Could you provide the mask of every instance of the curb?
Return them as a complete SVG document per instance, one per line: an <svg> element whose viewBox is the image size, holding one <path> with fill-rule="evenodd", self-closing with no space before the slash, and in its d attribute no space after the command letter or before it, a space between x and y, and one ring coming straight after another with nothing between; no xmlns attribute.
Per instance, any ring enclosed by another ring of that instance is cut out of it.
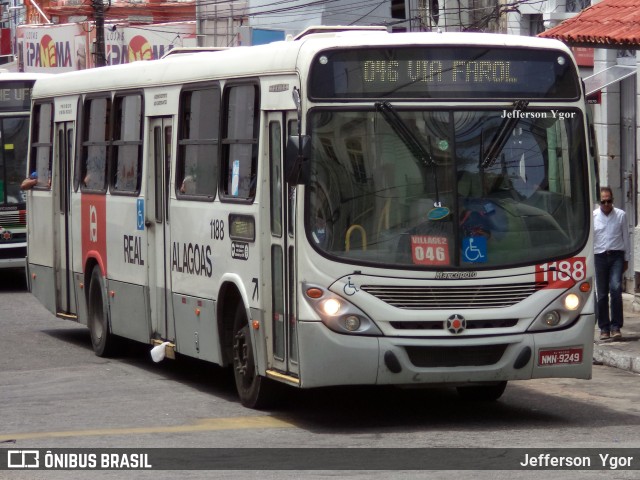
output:
<svg viewBox="0 0 640 480"><path fill-rule="evenodd" d="M599 342L597 337L599 330L596 322L595 329L595 333L593 357L594 363L600 364L634 373L640 374L640 294L634 294L623 292L623 308L624 316L623 341L605 342Z"/></svg>
<svg viewBox="0 0 640 480"><path fill-rule="evenodd" d="M600 362L604 365L636 373L640 373L640 358L636 355L621 351L616 350L610 346L606 348L602 347L595 343L594 347L593 358L596 362Z"/></svg>

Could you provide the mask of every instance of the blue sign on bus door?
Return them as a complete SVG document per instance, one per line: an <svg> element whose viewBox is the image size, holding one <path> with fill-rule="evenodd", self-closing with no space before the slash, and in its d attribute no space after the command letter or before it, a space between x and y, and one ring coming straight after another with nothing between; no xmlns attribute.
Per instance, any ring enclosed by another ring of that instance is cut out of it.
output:
<svg viewBox="0 0 640 480"><path fill-rule="evenodd" d="M137 202L137 230L144 230L144 199L138 199Z"/></svg>

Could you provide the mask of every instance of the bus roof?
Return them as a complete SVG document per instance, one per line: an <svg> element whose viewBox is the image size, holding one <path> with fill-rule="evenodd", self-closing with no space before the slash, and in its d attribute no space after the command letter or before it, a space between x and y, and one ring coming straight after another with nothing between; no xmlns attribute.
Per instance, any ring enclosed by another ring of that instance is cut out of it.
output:
<svg viewBox="0 0 640 480"><path fill-rule="evenodd" d="M390 33L376 29L355 30L351 29L341 31L334 29L321 29L303 36L296 40L291 39L263 45L235 47L213 51L192 52L186 55L169 55L162 59L150 61L139 61L121 65L103 67L39 77L32 94L32 98L44 98L54 96L137 88L196 82L229 77L249 77L259 75L294 73L307 70L315 53L321 50L344 47L407 46L483 46L555 49L570 52L567 46L556 40L512 35L477 33L434 33L426 32L404 33Z"/></svg>

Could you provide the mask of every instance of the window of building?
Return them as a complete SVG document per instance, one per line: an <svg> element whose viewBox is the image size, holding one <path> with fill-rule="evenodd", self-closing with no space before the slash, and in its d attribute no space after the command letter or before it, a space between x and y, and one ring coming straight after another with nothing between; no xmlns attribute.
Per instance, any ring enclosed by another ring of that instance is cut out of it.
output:
<svg viewBox="0 0 640 480"><path fill-rule="evenodd" d="M591 6L591 0L566 0L566 12L579 12L588 7Z"/></svg>
<svg viewBox="0 0 640 480"><path fill-rule="evenodd" d="M529 36L535 36L544 31L545 29L543 21L543 14L532 14L528 15L529 19Z"/></svg>
<svg viewBox="0 0 640 480"><path fill-rule="evenodd" d="M391 14L392 18L399 19L406 19L406 13L405 0L391 0Z"/></svg>

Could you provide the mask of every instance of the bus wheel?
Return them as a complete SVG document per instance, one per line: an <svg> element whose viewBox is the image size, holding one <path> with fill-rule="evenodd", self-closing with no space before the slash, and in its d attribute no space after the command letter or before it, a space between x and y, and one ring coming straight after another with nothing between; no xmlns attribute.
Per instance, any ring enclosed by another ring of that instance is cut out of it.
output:
<svg viewBox="0 0 640 480"><path fill-rule="evenodd" d="M249 326L244 307L242 303L238 303L234 317L233 365L235 382L241 403L245 407L258 409L270 407L274 399L273 391L276 386L268 379L258 375L254 358Z"/></svg>
<svg viewBox="0 0 640 480"><path fill-rule="evenodd" d="M104 285L104 281L99 268L95 267L92 272L90 281L88 297L88 324L93 348L96 355L101 357L105 357L114 353L116 340L109 330L108 319L108 307Z"/></svg>
<svg viewBox="0 0 640 480"><path fill-rule="evenodd" d="M489 402L498 400L504 392L507 385L507 381L505 381L494 384L469 386L457 387L457 391L461 398L468 401Z"/></svg>

